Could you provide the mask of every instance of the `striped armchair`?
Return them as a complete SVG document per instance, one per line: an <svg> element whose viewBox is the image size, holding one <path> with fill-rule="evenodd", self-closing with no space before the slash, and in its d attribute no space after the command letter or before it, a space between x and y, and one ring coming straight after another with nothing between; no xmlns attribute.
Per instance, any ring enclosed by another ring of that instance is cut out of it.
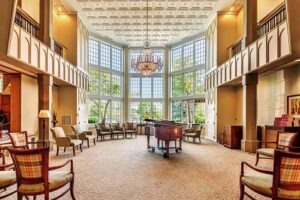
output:
<svg viewBox="0 0 300 200"><path fill-rule="evenodd" d="M269 143L275 143L276 145L276 149L280 149L283 150L288 151L291 149L293 149L293 144L295 140L298 135L298 133L279 132L277 137L277 141L275 142L266 142ZM256 152L256 161L255 165L258 165L259 159L273 159L274 157L274 148L258 148Z"/></svg>
<svg viewBox="0 0 300 200"><path fill-rule="evenodd" d="M72 199L74 200L75 198L73 190L74 182L73 161L69 160L62 165L59 166L49 167L49 146L44 148L26 149L20 149L8 148L15 166L16 171L17 187L18 199L22 199L23 196L34 196L34 200L37 195L44 195L44 199L47 200L49 199L49 193L57 190L69 184L69 186L63 193L56 197L56 200L63 196L66 192L70 191ZM70 170L55 170L66 166L70 163Z"/></svg>
<svg viewBox="0 0 300 200"><path fill-rule="evenodd" d="M0 152L1 163L0 166L0 190L4 190L0 195L0 199L3 199L15 193L17 191L15 190L8 190L6 189L16 184L17 183L16 179L16 175L15 171L10 170L10 169L14 168L13 163L9 164L6 164L4 154Z"/></svg>
<svg viewBox="0 0 300 200"><path fill-rule="evenodd" d="M256 167L244 162L241 163L240 188L240 199L243 199L245 195L253 199L249 193L245 192L245 187L246 187L264 196L274 199L300 199L300 155L299 153L283 151L283 150L276 149L274 155L274 163L273 170L268 170ZM245 173L245 166L259 173Z"/></svg>

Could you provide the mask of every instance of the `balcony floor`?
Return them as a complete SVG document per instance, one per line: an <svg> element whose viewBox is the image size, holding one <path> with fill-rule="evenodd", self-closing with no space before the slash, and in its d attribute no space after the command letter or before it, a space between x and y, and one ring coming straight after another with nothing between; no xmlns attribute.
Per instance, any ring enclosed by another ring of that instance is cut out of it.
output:
<svg viewBox="0 0 300 200"><path fill-rule="evenodd" d="M247 161L253 164L255 160L255 155L236 150L232 150L225 148L221 145L206 140L200 145L187 143L183 142L183 151L179 154L171 154L170 159L164 159L161 154L146 151L146 136L138 136L138 139L132 139L98 142L96 146L91 145L89 149L85 146L81 154L78 150L76 157L73 157L70 149L56 157L54 151L51 152L50 161L50 165L61 163L65 160L71 158L74 160L75 177L75 192L76 198L80 200L87 199L102 199L109 200L116 199L120 200L125 199L141 199L145 200L180 199L238 199L239 195L239 183L240 165L241 161ZM259 165L270 166L272 162L268 160L262 160ZM68 193L61 199L71 199L70 194ZM15 195L7 199L17 199ZM256 199L264 199L261 197L255 196ZM41 196L36 199L42 199Z"/></svg>

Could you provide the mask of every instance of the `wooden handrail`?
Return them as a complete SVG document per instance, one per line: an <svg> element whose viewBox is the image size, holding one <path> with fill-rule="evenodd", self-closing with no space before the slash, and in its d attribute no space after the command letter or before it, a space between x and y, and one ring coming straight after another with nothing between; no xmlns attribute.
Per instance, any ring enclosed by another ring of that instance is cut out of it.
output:
<svg viewBox="0 0 300 200"><path fill-rule="evenodd" d="M29 15L23 10L19 7L17 7L17 9L15 19L15 23L24 29L29 33L35 37L38 38L39 34L39 23L37 22Z"/></svg>
<svg viewBox="0 0 300 200"><path fill-rule="evenodd" d="M266 16L257 24L257 32L259 37L266 34L266 33L270 31L274 28L281 23L286 20L286 10L285 3L283 3L281 4Z"/></svg>
<svg viewBox="0 0 300 200"><path fill-rule="evenodd" d="M229 56L229 58L233 57L233 56L242 51L242 45L243 37L241 38L227 48Z"/></svg>

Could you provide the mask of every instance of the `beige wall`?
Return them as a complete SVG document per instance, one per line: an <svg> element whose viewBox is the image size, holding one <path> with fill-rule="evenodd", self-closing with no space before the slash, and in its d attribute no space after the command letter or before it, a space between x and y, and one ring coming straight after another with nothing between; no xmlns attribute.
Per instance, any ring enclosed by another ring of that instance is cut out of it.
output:
<svg viewBox="0 0 300 200"><path fill-rule="evenodd" d="M40 0L22 0L21 2L22 8L25 12L31 16L35 21L39 23L40 19L39 18L39 12Z"/></svg>
<svg viewBox="0 0 300 200"><path fill-rule="evenodd" d="M242 99L243 93L242 86L234 86L230 87L219 87L217 91L218 104L217 107L217 133L219 134L223 132L225 124L226 125L242 125Z"/></svg>
<svg viewBox="0 0 300 200"><path fill-rule="evenodd" d="M67 48L67 52L66 59L74 65L76 66L77 64L77 16L76 14L64 15L58 15L53 10L53 24L52 29L53 33L53 37L56 41L60 43L66 48Z"/></svg>
<svg viewBox="0 0 300 200"><path fill-rule="evenodd" d="M33 134L38 135L38 111L39 113L38 106L38 86L37 79L24 75L22 75L21 78L21 130L26 132L27 130L28 134Z"/></svg>
<svg viewBox="0 0 300 200"><path fill-rule="evenodd" d="M257 22L261 21L262 19L278 6L283 2L285 1L283 0L257 0Z"/></svg>
<svg viewBox="0 0 300 200"><path fill-rule="evenodd" d="M244 8L242 8L237 15L237 38L239 39L243 37L244 35Z"/></svg>
<svg viewBox="0 0 300 200"><path fill-rule="evenodd" d="M287 96L291 95L300 94L300 66L294 66L263 77L260 77L258 81L258 90L257 88L258 96L258 108L257 106L258 111L257 124L260 125L273 125L275 117L279 117L287 112Z"/></svg>

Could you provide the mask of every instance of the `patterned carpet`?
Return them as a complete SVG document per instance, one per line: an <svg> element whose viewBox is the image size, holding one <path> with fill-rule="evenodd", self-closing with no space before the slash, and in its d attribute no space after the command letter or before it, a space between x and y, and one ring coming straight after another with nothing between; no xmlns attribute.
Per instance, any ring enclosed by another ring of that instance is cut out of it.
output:
<svg viewBox="0 0 300 200"><path fill-rule="evenodd" d="M85 145L82 154L78 150L75 158L70 150L56 158L55 151L51 152L50 161L51 165L61 163L65 160L70 158L74 159L75 178L75 194L78 200L97 200L101 199L108 200L149 200L175 200L179 199L183 200L187 199L191 200L196 199L224 199L233 200L239 198L239 183L240 165L241 161L247 161L253 164L255 160L255 155L236 150L232 150L225 148L221 145L204 140L201 145L187 143L183 143L183 151L179 154L171 154L170 159L164 159L160 153L147 152L146 147L146 136L138 136L138 139L132 139L98 142L96 146L91 146L88 150ZM272 166L271 161L264 161L260 163L265 167ZM62 199L71 199L70 194L68 192ZM17 199L15 195L7 199ZM257 199L263 199L262 197L256 196Z"/></svg>

